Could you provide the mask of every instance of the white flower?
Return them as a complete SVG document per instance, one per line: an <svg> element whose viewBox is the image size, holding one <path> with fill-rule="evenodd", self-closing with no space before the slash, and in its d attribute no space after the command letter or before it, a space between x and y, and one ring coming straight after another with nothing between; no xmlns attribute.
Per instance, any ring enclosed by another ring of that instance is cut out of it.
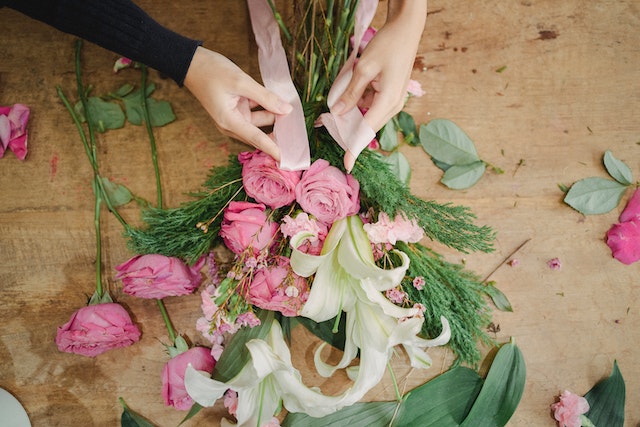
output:
<svg viewBox="0 0 640 427"><path fill-rule="evenodd" d="M258 426L268 423L280 405L280 400L289 412L304 412L314 417L320 417L330 414L343 407L346 393L338 396L326 396L319 392L308 388L302 383L299 372L292 366L289 350L284 340L279 322L273 321L266 340L253 339L245 344L251 355L251 361L247 363L237 376L225 383L209 378L208 374L201 373L189 365L185 374L185 386L192 399L203 406L212 406L216 400L222 397L228 388L238 392L237 424L233 424L225 420L223 425L236 426Z"/></svg>
<svg viewBox="0 0 640 427"><path fill-rule="evenodd" d="M356 402L381 380L394 346L402 344L407 352L413 367L422 368L431 366L431 358L425 353L426 348L447 343L451 335L448 321L442 316L443 332L435 340L426 340L417 336L421 329L423 318L419 308L403 308L391 303L382 293L399 285L403 278L409 265L409 260L406 254L400 251L394 251L402 262L400 266L387 270L375 266L372 250L361 220L358 216L352 216L335 222L326 238L322 253L318 256L309 255L296 250L306 233L299 233L292 238L290 244L292 248L291 265L296 274L306 277L315 274L309 298L300 314L317 322L326 321L346 311L346 341L342 359L335 367L321 361L320 353L325 344L321 345L315 355L316 368L321 375L329 377L338 369L348 368L360 348L360 366L355 369L350 367L347 372L354 383L346 399L348 405Z"/></svg>

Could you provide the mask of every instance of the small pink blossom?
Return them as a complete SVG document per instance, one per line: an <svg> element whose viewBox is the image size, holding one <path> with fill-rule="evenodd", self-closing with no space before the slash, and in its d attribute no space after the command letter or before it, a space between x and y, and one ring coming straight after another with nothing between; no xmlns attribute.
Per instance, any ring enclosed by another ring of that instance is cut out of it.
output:
<svg viewBox="0 0 640 427"><path fill-rule="evenodd" d="M519 259L515 258L512 259L507 262L507 263L509 266L514 267L518 266L520 263Z"/></svg>
<svg viewBox="0 0 640 427"><path fill-rule="evenodd" d="M311 236L305 239L302 245L297 248L300 251L314 255L319 255L324 241L328 232L328 229L326 225L317 221L304 212L300 212L295 218L292 218L288 215L284 217L280 229L283 235L287 237L291 237L300 232L306 232L311 234Z"/></svg>
<svg viewBox="0 0 640 427"><path fill-rule="evenodd" d="M223 403L225 407L228 410L229 414L235 416L237 412L238 402L238 396L237 392L229 388L224 395Z"/></svg>
<svg viewBox="0 0 640 427"><path fill-rule="evenodd" d="M5 151L10 148L19 160L24 160L27 154L27 143L28 139L27 124L29 119L30 113L29 107L22 104L15 104L11 106L0 106L0 159L4 156Z"/></svg>
<svg viewBox="0 0 640 427"><path fill-rule="evenodd" d="M414 243L420 241L424 236L424 231L418 225L415 219L409 220L401 214L396 215L395 219L391 221L388 215L384 212L379 212L377 223L364 224L364 229L369 239L373 243L388 243L395 245L397 241L402 241L410 243Z"/></svg>
<svg viewBox="0 0 640 427"><path fill-rule="evenodd" d="M408 94L411 96L419 97L424 96L425 92L422 88L421 84L418 81L410 79L408 83L407 90Z"/></svg>
<svg viewBox="0 0 640 427"><path fill-rule="evenodd" d="M555 420L558 421L559 427L581 427L581 415L589 411L589 404L585 398L565 390L560 397L560 401L551 405Z"/></svg>
<svg viewBox="0 0 640 427"><path fill-rule="evenodd" d="M276 209L291 204L295 199L295 188L300 180L301 171L288 171L279 169L275 160L269 155L258 150L254 152L243 152L237 157L242 165L242 178L244 188L247 194L258 202L266 205L273 209Z"/></svg>
<svg viewBox="0 0 640 427"><path fill-rule="evenodd" d="M386 297L392 302L396 304L402 304L407 295L406 294L406 293L396 288L393 288L386 291Z"/></svg>
<svg viewBox="0 0 640 427"><path fill-rule="evenodd" d="M248 311L239 315L236 320L236 324L239 326L248 326L251 328L258 326L261 323L259 318L252 311Z"/></svg>
<svg viewBox="0 0 640 427"><path fill-rule="evenodd" d="M556 257L547 261L547 264L550 269L555 270L559 270L562 268L562 264L559 258Z"/></svg>
<svg viewBox="0 0 640 427"><path fill-rule="evenodd" d="M119 57L115 62L113 68L113 72L116 73L121 70L127 68L131 66L133 62L131 59L124 57Z"/></svg>
<svg viewBox="0 0 640 427"><path fill-rule="evenodd" d="M425 280L424 277L420 276L417 276L413 279L412 284L415 289L419 291L422 290L425 284Z"/></svg>

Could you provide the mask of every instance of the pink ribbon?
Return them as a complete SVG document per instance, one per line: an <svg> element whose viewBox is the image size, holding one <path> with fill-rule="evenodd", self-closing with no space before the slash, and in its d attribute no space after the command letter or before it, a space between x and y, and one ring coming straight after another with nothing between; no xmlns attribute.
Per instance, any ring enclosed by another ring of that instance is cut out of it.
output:
<svg viewBox="0 0 640 427"><path fill-rule="evenodd" d="M281 157L279 167L284 170L300 170L308 168L310 164L310 158L309 141L306 129L304 114L300 98L291 78L285 51L282 45L279 28L267 0L247 0L253 29L258 49L258 58L260 71L264 85L285 101L291 104L293 108L288 115L276 117L273 130L275 141L280 149Z"/></svg>
<svg viewBox="0 0 640 427"><path fill-rule="evenodd" d="M247 0L253 29L258 47L258 58L263 84L294 107L290 114L276 117L274 128L274 135L281 152L280 169L297 170L308 168L310 161L309 147L301 101L291 79L285 52L281 42L279 28L272 11L266 0ZM318 122L326 128L330 134L345 151L345 167L349 173L357 157L375 136L375 132L367 123L358 108L354 106L352 110L340 115L329 112L319 116ZM354 32L354 49L341 69L328 94L327 101L330 111L347 87L353 75L353 70L362 38L374 17L379 0L359 0L356 12Z"/></svg>

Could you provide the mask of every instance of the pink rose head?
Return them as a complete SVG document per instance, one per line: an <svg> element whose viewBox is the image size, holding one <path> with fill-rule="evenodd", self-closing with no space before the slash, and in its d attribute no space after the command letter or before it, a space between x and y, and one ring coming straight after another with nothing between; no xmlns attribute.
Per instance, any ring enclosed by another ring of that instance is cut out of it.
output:
<svg viewBox="0 0 640 427"><path fill-rule="evenodd" d="M607 233L607 244L611 249L613 257L623 263L628 265L640 260L640 220L633 220L613 225Z"/></svg>
<svg viewBox="0 0 640 427"><path fill-rule="evenodd" d="M290 269L288 257L278 257L275 266L258 269L254 274L250 286L247 298L250 303L264 309L281 312L283 315L291 317L297 316L299 311L308 298L308 286L307 282L304 278L297 275Z"/></svg>
<svg viewBox="0 0 640 427"><path fill-rule="evenodd" d="M137 255L124 263L115 267L118 272L116 278L121 280L123 284L123 291L130 295L142 298L159 299L169 296L175 296L191 294L199 285L202 278L200 272L205 259L201 258L193 267L189 267L180 259L157 254Z"/></svg>
<svg viewBox="0 0 640 427"><path fill-rule="evenodd" d="M265 205L247 202L231 202L225 211L220 233L219 234L227 247L236 254L241 254L250 247L254 255L258 255L260 251L271 246L274 242L275 237L279 227L277 223L268 220Z"/></svg>
<svg viewBox="0 0 640 427"><path fill-rule="evenodd" d="M410 96L420 97L424 95L425 91L423 90L421 85L418 81L410 79L407 86L407 91Z"/></svg>
<svg viewBox="0 0 640 427"><path fill-rule="evenodd" d="M197 370L211 373L215 366L215 361L211 354L210 349L203 347L194 347L169 360L162 369L162 396L166 406L172 406L178 410L189 410L193 404L193 400L187 393L184 383L184 379L186 368L190 364Z"/></svg>
<svg viewBox="0 0 640 427"><path fill-rule="evenodd" d="M577 395L565 390L560 397L560 401L551 405L551 408L554 413L554 418L557 420L560 427L581 427L581 415L589 411L589 404L585 398Z"/></svg>
<svg viewBox="0 0 640 427"><path fill-rule="evenodd" d="M133 61L131 59L124 57L119 57L115 62L113 68L113 72L116 73L121 70L127 68L131 66Z"/></svg>
<svg viewBox="0 0 640 427"><path fill-rule="evenodd" d="M108 350L128 346L139 340L140 332L138 328L132 321L128 313L121 305L114 303L105 303L84 307L74 312L69 321L58 329L55 341L59 350L63 352L73 353L91 357L96 356Z"/></svg>
<svg viewBox="0 0 640 427"><path fill-rule="evenodd" d="M246 193L257 201L275 209L291 204L295 199L295 188L300 179L301 172L297 171L287 171L279 169L275 160L270 156L260 151L256 151L252 153L241 153L238 160L243 164L242 173L243 185Z"/></svg>
<svg viewBox="0 0 640 427"><path fill-rule="evenodd" d="M9 149L14 152L18 159L24 160L27 154L27 142L28 136L27 129L27 125L30 114L30 110L27 106L20 104L5 107L0 106L0 158L2 158L6 150Z"/></svg>
<svg viewBox="0 0 640 427"><path fill-rule="evenodd" d="M619 222L636 221L640 221L640 188L637 188L621 214L619 218Z"/></svg>
<svg viewBox="0 0 640 427"><path fill-rule="evenodd" d="M324 158L315 161L303 175L296 189L296 200L304 211L314 216L325 225L330 225L335 221L358 213L360 207L359 196L359 182L351 175L346 174L336 167L332 166Z"/></svg>

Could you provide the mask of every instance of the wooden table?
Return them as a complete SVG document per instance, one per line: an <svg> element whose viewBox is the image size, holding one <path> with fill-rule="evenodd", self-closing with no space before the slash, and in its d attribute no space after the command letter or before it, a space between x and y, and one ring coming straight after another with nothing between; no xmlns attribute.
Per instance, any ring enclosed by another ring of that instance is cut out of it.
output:
<svg viewBox="0 0 640 427"><path fill-rule="evenodd" d="M472 137L483 159L504 170L503 174L487 173L476 186L464 191L452 191L439 184L440 172L419 148L405 150L413 167L412 189L418 196L472 207L480 222L497 230L495 253L465 255L436 246L450 261L461 261L483 278L524 241L531 239L516 255L519 266L503 265L491 276L513 304L514 313L495 312L496 340L506 342L513 336L527 360L527 380L524 396L510 426L554 426L548 407L564 388L582 395L609 373L616 359L627 383L626 426L640 424L640 346L639 264L626 266L613 259L603 237L625 204L607 214L584 217L564 204L559 186L590 176L607 176L600 160L607 149L629 164L637 180L640 176L640 125L637 118L640 99L640 3L631 0L594 2L541 0L452 2L433 0L414 75L428 93L411 101L407 109L420 122L442 117L455 121ZM119 223L110 215L103 215L104 275L115 298L129 309L144 333L139 344L92 358L59 353L54 343L55 331L78 308L84 305L94 286L95 243L91 173L76 130L54 90L58 84L69 94L74 93L74 39L10 10L0 10L0 105L22 102L32 107L28 160L20 162L9 152L0 162L0 385L19 398L35 426L118 425L121 411L118 396L159 426L176 426L185 414L164 406L160 394L160 372L167 359L163 346L167 339L156 305L124 295L113 277L113 267L130 257ZM199 189L209 169L246 147L221 135L197 101L185 90L151 72L158 96L171 101L178 121L156 130L166 207L189 200L186 192ZM140 5L159 21L177 31L204 40L206 46L224 53L257 78L256 52L244 2L208 1L179 2L142 0ZM99 136L102 173L149 200L154 200L155 190L146 134L142 127L130 126ZM140 78L138 72L126 71L114 76L110 70L117 55L87 43L82 54L85 77L99 94ZM198 294L166 301L177 328L196 342L201 341L193 325L200 313ZM451 353L434 351L435 366L426 373L409 372L401 358L395 362L401 386L413 387L446 368ZM296 362L308 381L313 381L311 355L315 344L303 331L296 331ZM225 410L221 404L203 411L185 425L215 424ZM366 398L391 400L394 396L388 378ZM128 222L139 223L139 209L132 205L121 210ZM549 269L547 260L557 257L563 262L560 270Z"/></svg>

